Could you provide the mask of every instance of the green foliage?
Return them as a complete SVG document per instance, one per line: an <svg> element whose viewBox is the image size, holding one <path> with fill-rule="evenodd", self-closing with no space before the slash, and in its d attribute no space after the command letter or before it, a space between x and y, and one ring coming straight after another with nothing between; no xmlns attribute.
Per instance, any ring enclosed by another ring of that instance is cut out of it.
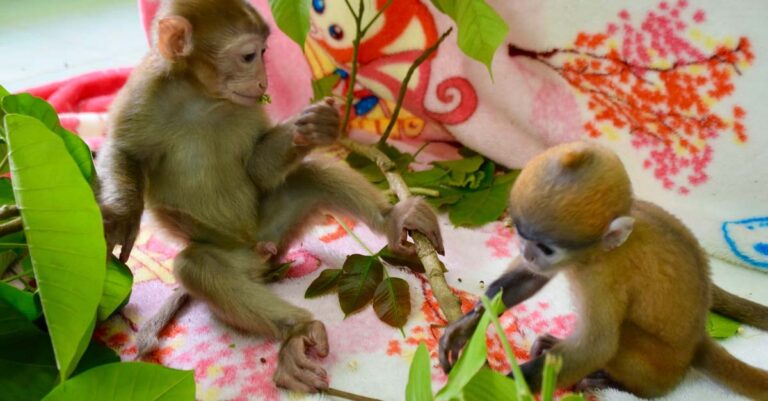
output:
<svg viewBox="0 0 768 401"><path fill-rule="evenodd" d="M316 80L312 80L311 85L312 83L313 96L311 100L311 104L317 102L327 97L332 96L332 90L341 79L340 75L334 73L329 75L322 78Z"/></svg>
<svg viewBox="0 0 768 401"><path fill-rule="evenodd" d="M348 257L343 266L343 271L338 283L338 291L339 301L342 309L347 316L365 307L373 298L377 287L383 278L383 266L379 260L373 256L367 256L356 254Z"/></svg>
<svg viewBox="0 0 768 401"><path fill-rule="evenodd" d="M424 343L420 342L411 364L409 372L409 378L406 390L406 401L433 401L431 382L431 365L429 353Z"/></svg>
<svg viewBox="0 0 768 401"><path fill-rule="evenodd" d="M128 267L112 258L108 262L100 212L89 183L95 176L90 150L80 138L61 127L55 110L43 100L26 94L10 95L0 86L2 128L0 158L8 158L12 178L0 177L0 205L17 205L24 224L23 231L6 235L0 241L7 244L0 253L0 324L0 385L4 397L16 400L41 400L59 383L72 376L45 399L117 399L131 397L131 391L138 391L138 399L194 399L194 384L191 373L182 373L190 378L181 382L175 377L150 368L151 372L123 364L113 350L90 340L96 320L106 319L128 301L133 279ZM151 392L158 389L167 395L153 398ZM112 373L105 375L99 366L109 366ZM31 280L18 281L19 276L27 276ZM139 378L147 384L133 384Z"/></svg>
<svg viewBox="0 0 768 401"><path fill-rule="evenodd" d="M310 8L310 0L269 0L269 2L275 22L282 32L299 45L303 51L304 43L310 27L309 14Z"/></svg>
<svg viewBox="0 0 768 401"><path fill-rule="evenodd" d="M420 188L435 192L438 196L430 196L425 199L440 211L447 211L451 221L455 226L476 227L499 219L506 208L510 190L520 171L503 172L494 162L474 153L464 152L467 157L456 160L434 162L432 168L420 171L412 171L408 168L414 159L413 155L401 152L392 146L386 145L380 149L396 164L399 173L410 188ZM346 158L349 165L360 172L371 182L381 188L388 189L388 184L381 170L372 161L353 153Z"/></svg>
<svg viewBox="0 0 768 401"><path fill-rule="evenodd" d="M411 311L411 307L409 290L409 286L407 282L401 278L387 277L379 283L375 291L373 299L373 307L380 320L395 328L403 328Z"/></svg>
<svg viewBox="0 0 768 401"><path fill-rule="evenodd" d="M60 138L39 121L29 116L9 113L4 116L4 125L8 144L14 191L25 226L25 232L47 323L49 328L62 380L69 376L88 344L95 322L95 315L104 286L106 249L100 212L90 188ZM5 105L11 96L7 96L2 100ZM77 286L72 285L73 278L77 278ZM56 197L49 190L55 189Z"/></svg>
<svg viewBox="0 0 768 401"><path fill-rule="evenodd" d="M172 369L157 365L138 362L115 363L99 366L69 380L58 386L42 400L47 401L93 400L116 401L131 401L135 400L162 401L195 400L194 376L192 371L183 371Z"/></svg>
<svg viewBox="0 0 768 401"><path fill-rule="evenodd" d="M458 46L466 55L485 64L490 74L494 54L504 41L509 31L508 25L485 0L432 0L432 4L455 21L458 31Z"/></svg>
<svg viewBox="0 0 768 401"><path fill-rule="evenodd" d="M331 292L337 289L338 282L343 272L343 269L326 269L311 283L305 293L305 298L314 298Z"/></svg>
<svg viewBox="0 0 768 401"><path fill-rule="evenodd" d="M713 312L709 312L707 324L707 331L710 336L716 339L725 339L734 336L739 332L741 325L739 322L719 314Z"/></svg>
<svg viewBox="0 0 768 401"><path fill-rule="evenodd" d="M515 382L506 376L487 367L482 367L472 378L462 390L462 400L467 401L510 400L518 400L517 396Z"/></svg>
<svg viewBox="0 0 768 401"><path fill-rule="evenodd" d="M425 268L418 256L414 255L406 256L397 254L391 250L388 246L384 246L377 254L379 258L392 265L397 266L402 266L407 267L413 271L421 273L425 273Z"/></svg>

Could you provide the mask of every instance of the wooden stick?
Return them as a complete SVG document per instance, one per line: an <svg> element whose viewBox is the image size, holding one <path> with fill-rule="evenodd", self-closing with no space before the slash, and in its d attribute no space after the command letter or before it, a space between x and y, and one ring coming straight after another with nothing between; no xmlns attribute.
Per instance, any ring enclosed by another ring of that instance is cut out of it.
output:
<svg viewBox="0 0 768 401"><path fill-rule="evenodd" d="M323 393L330 396L341 398L354 401L381 401L381 400L358 395L328 387Z"/></svg>
<svg viewBox="0 0 768 401"><path fill-rule="evenodd" d="M17 217L7 222L0 224L0 236L4 236L10 234L24 230L23 229L23 223L21 217Z"/></svg>

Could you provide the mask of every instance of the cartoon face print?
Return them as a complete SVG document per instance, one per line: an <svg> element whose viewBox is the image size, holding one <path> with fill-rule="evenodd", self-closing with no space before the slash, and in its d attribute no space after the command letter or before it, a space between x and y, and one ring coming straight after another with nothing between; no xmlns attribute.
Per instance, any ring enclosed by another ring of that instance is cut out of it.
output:
<svg viewBox="0 0 768 401"><path fill-rule="evenodd" d="M724 238L735 255L744 262L752 266L764 268L768 268L768 217L757 217L739 221L725 222L722 227Z"/></svg>
<svg viewBox="0 0 768 401"><path fill-rule="evenodd" d="M312 0L310 16L311 25L309 34L316 40L322 42L329 47L336 49L347 49L352 48L355 34L355 25L354 20L344 0ZM374 17L377 11L377 0L364 0L364 12L362 22L364 26ZM376 34L380 30L387 15L383 15L369 30L366 37ZM351 1L352 6L357 13L358 1Z"/></svg>

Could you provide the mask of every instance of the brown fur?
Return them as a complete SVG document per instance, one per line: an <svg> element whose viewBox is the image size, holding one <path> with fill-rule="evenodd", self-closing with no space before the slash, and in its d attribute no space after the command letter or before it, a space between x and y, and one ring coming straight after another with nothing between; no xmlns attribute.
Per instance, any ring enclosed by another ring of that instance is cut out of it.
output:
<svg viewBox="0 0 768 401"><path fill-rule="evenodd" d="M219 319L239 329L285 341L275 377L278 384L299 391L316 391L327 386L326 374L317 361L306 360L306 352L328 349L323 323L312 321L312 314L283 300L266 287L264 278L273 267L262 251L274 249L273 260L278 260L322 208L348 214L360 219L376 231L396 230L396 234L387 233L396 251L406 251L403 228L422 231L439 240L439 229L433 210L422 205L392 209L381 192L360 175L341 163L304 158L313 147L331 144L338 137L339 117L331 101L309 106L300 115L280 125L273 125L256 99L267 89L263 55L268 30L263 20L247 2L240 0L176 0L165 3L159 17L156 44L136 69L112 106L108 137L97 159L102 179L99 194L109 249L122 244L121 259L126 261L138 231L140 217L145 206L165 230L188 244L174 261L174 273L186 292L207 303ZM186 297L181 291L137 334L140 347L154 347L158 331L171 319ZM141 355L150 349L139 349Z"/></svg>
<svg viewBox="0 0 768 401"><path fill-rule="evenodd" d="M617 156L607 148L594 144L578 142L554 147L535 158L521 173L512 190L510 202L511 213L519 232L522 258L489 288L489 297L503 289L504 304L510 308L534 293L558 272L563 272L571 284L580 322L574 334L563 341L544 336L534 346L534 359L522 365L522 369L532 389L539 390L544 359L541 350L562 356L563 362L557 385L565 388L581 382L597 383L592 375L598 372L608 374L603 383L611 383L642 397L658 397L668 392L680 382L691 366L699 369L730 388L752 399L768 401L768 372L748 365L734 358L708 337L705 327L710 305L716 310L762 328L768 326L768 308L727 293L711 283L707 257L694 236L678 219L654 204L633 199L628 176ZM478 312L473 311L464 319L448 327L440 343L440 356L443 367L449 370L465 340L470 323L477 320Z"/></svg>

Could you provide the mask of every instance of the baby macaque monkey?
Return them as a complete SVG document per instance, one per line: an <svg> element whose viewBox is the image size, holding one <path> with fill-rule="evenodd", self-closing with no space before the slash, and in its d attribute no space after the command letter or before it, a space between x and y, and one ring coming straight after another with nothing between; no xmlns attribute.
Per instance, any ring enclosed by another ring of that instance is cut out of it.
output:
<svg viewBox="0 0 768 401"><path fill-rule="evenodd" d="M768 308L728 293L711 283L707 257L690 231L676 218L654 204L634 199L629 178L619 158L608 149L596 144L577 142L554 147L535 158L524 168L511 190L510 211L519 239L520 257L486 292L490 298L502 290L503 302L508 309L532 296L555 275L562 272L570 282L580 322L574 334L562 340L546 335L539 338L532 347L532 359L520 367L533 391L539 391L545 352L561 355L563 363L558 379L559 388L579 384L579 388L616 387L643 397L657 397L669 392L680 382L691 366L698 369L735 391L756 400L768 401L768 372L745 364L732 356L707 335L705 328L709 308L757 327L768 330ZM441 364L446 371L450 370L484 310L478 306L461 319L448 327L440 339L439 352Z"/></svg>
<svg viewBox="0 0 768 401"><path fill-rule="evenodd" d="M384 195L359 174L339 162L304 158L312 148L333 143L339 135L339 115L331 100L309 106L298 116L280 125L272 125L259 101L268 87L264 59L269 27L246 0L174 0L165 2L158 14L153 47L133 73L112 107L108 137L97 159L101 177L99 195L109 250L121 244L120 260L126 261L132 249L145 206L164 230L187 244L174 261L174 273L182 286L137 335L140 355L157 343L156 335L190 295L207 303L216 317L240 330L283 341L274 380L280 387L312 393L328 386L327 373L309 354L324 357L329 352L325 326L304 309L292 305L271 292L264 279L291 244L323 209L353 215L375 230L386 233L391 247L397 252L413 253L413 245L406 240L410 229L427 234L440 253L443 244L434 211L419 198L390 206Z"/></svg>

